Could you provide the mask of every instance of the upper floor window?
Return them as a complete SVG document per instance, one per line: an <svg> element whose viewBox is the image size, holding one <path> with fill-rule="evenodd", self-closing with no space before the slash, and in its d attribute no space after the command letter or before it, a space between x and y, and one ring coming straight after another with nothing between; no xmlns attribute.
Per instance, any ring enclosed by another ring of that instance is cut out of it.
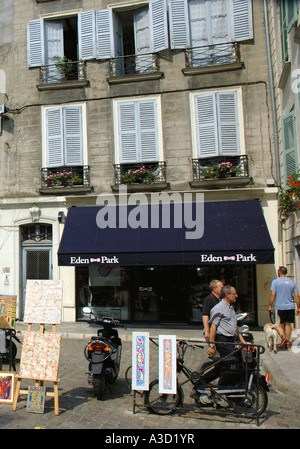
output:
<svg viewBox="0 0 300 449"><path fill-rule="evenodd" d="M198 94L191 94L192 115L193 127L194 131L193 136L193 158L206 158L218 156L236 156L245 153L243 115L240 89L235 90L223 90Z"/></svg>
<svg viewBox="0 0 300 449"><path fill-rule="evenodd" d="M293 24L297 18L297 11L296 0L280 0L280 18L281 32L282 50L283 62L289 61L288 42L288 34Z"/></svg>
<svg viewBox="0 0 300 449"><path fill-rule="evenodd" d="M243 41L248 40L253 38L252 14L252 5L251 0L244 0L240 1L230 0L169 0L169 15L170 25L171 47L175 49L204 46L225 43Z"/></svg>
<svg viewBox="0 0 300 449"><path fill-rule="evenodd" d="M298 171L297 143L297 139L296 122L295 109L290 112L282 118L283 140L283 158L284 170L285 182L288 182L288 177L292 175Z"/></svg>

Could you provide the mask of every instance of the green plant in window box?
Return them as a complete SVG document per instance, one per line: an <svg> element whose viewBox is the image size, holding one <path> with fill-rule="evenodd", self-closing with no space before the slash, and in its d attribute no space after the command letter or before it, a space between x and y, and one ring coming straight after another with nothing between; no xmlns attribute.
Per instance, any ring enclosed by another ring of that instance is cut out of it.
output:
<svg viewBox="0 0 300 449"><path fill-rule="evenodd" d="M79 176L73 176L75 177L71 178L71 183L74 185L82 185L83 183L83 179Z"/></svg>
<svg viewBox="0 0 300 449"><path fill-rule="evenodd" d="M146 167L147 166L143 166L136 169L132 168L126 171L125 175L121 175L121 180L122 178L123 183L129 184L138 183L149 184L154 183L157 179L156 170L157 169L150 166Z"/></svg>
<svg viewBox="0 0 300 449"><path fill-rule="evenodd" d="M288 177L287 185L286 189L282 190L279 196L279 213L280 217L284 220L291 214L300 208L300 172L295 173Z"/></svg>
<svg viewBox="0 0 300 449"><path fill-rule="evenodd" d="M62 57L58 56L54 56L53 59L54 60L56 61L55 66L59 73L64 77L68 77L72 72L73 64L72 60L69 59L65 56Z"/></svg>
<svg viewBox="0 0 300 449"><path fill-rule="evenodd" d="M201 172L201 177L205 179L216 179L224 177L233 177L237 174L241 173L241 168L233 165L231 162L220 162L222 163L211 165L213 166L205 168Z"/></svg>

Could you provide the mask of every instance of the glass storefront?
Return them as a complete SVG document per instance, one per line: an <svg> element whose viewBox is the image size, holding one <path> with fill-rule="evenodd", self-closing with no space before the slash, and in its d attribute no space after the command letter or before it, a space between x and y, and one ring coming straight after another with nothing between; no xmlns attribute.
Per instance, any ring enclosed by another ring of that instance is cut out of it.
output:
<svg viewBox="0 0 300 449"><path fill-rule="evenodd" d="M108 315L120 320L131 322L189 324L202 323L202 302L205 296L209 294L209 284L212 279L220 279L225 284L231 284L237 289L238 295L236 311L251 312L251 323L256 325L256 267L252 265L237 266L233 265L205 266L168 266L126 267L100 266L90 265L89 267L76 267L76 296L77 320L83 320L87 319L82 310L83 306L90 306L97 316Z"/></svg>

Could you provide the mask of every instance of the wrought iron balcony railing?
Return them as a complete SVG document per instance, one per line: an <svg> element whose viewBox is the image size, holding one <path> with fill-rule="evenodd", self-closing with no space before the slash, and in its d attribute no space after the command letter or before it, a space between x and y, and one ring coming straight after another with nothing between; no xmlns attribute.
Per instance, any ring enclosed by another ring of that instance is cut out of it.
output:
<svg viewBox="0 0 300 449"><path fill-rule="evenodd" d="M40 84L49 83L59 83L68 82L76 80L87 80L86 71L86 65L85 61L68 61L68 62L42 66L40 69Z"/></svg>
<svg viewBox="0 0 300 449"><path fill-rule="evenodd" d="M114 165L115 185L126 184L145 184L162 183L166 183L166 162L148 162L147 163L125 164L118 164Z"/></svg>
<svg viewBox="0 0 300 449"><path fill-rule="evenodd" d="M158 55L150 53L152 54L131 55L127 56L123 56L110 59L110 63L109 67L110 73L110 77L115 77L130 76L140 74L149 74L154 73L159 71L158 64Z"/></svg>
<svg viewBox="0 0 300 449"><path fill-rule="evenodd" d="M231 64L235 63L240 62L240 48L238 43L234 42L235 43L229 43L219 44L197 47L186 49L186 68L205 67L217 65Z"/></svg>
<svg viewBox="0 0 300 449"><path fill-rule="evenodd" d="M65 167L42 168L41 173L41 178L42 188L55 188L80 186L89 187L90 185L90 166L75 166L71 167L67 166L63 166Z"/></svg>
<svg viewBox="0 0 300 449"><path fill-rule="evenodd" d="M197 159L192 159L193 169L193 181L203 181L209 179L219 179L223 177L233 177L244 178L249 177L248 164L248 158L245 154L241 156L229 156L227 157L221 156L213 158ZM220 173L222 170L216 171L215 167L222 163L223 167L228 162L228 169L226 174L226 168L220 176L216 176L216 173ZM233 170L230 170L230 163L233 168Z"/></svg>

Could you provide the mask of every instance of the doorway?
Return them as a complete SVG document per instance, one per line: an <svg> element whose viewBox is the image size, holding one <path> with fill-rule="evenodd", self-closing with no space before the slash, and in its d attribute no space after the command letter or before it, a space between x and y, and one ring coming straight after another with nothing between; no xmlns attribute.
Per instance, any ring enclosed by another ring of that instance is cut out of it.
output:
<svg viewBox="0 0 300 449"><path fill-rule="evenodd" d="M27 280L33 279L40 280L47 280L52 279L52 225L43 225L37 224L35 225L26 225L21 227L21 296L19 318L23 320L25 308L25 301Z"/></svg>

